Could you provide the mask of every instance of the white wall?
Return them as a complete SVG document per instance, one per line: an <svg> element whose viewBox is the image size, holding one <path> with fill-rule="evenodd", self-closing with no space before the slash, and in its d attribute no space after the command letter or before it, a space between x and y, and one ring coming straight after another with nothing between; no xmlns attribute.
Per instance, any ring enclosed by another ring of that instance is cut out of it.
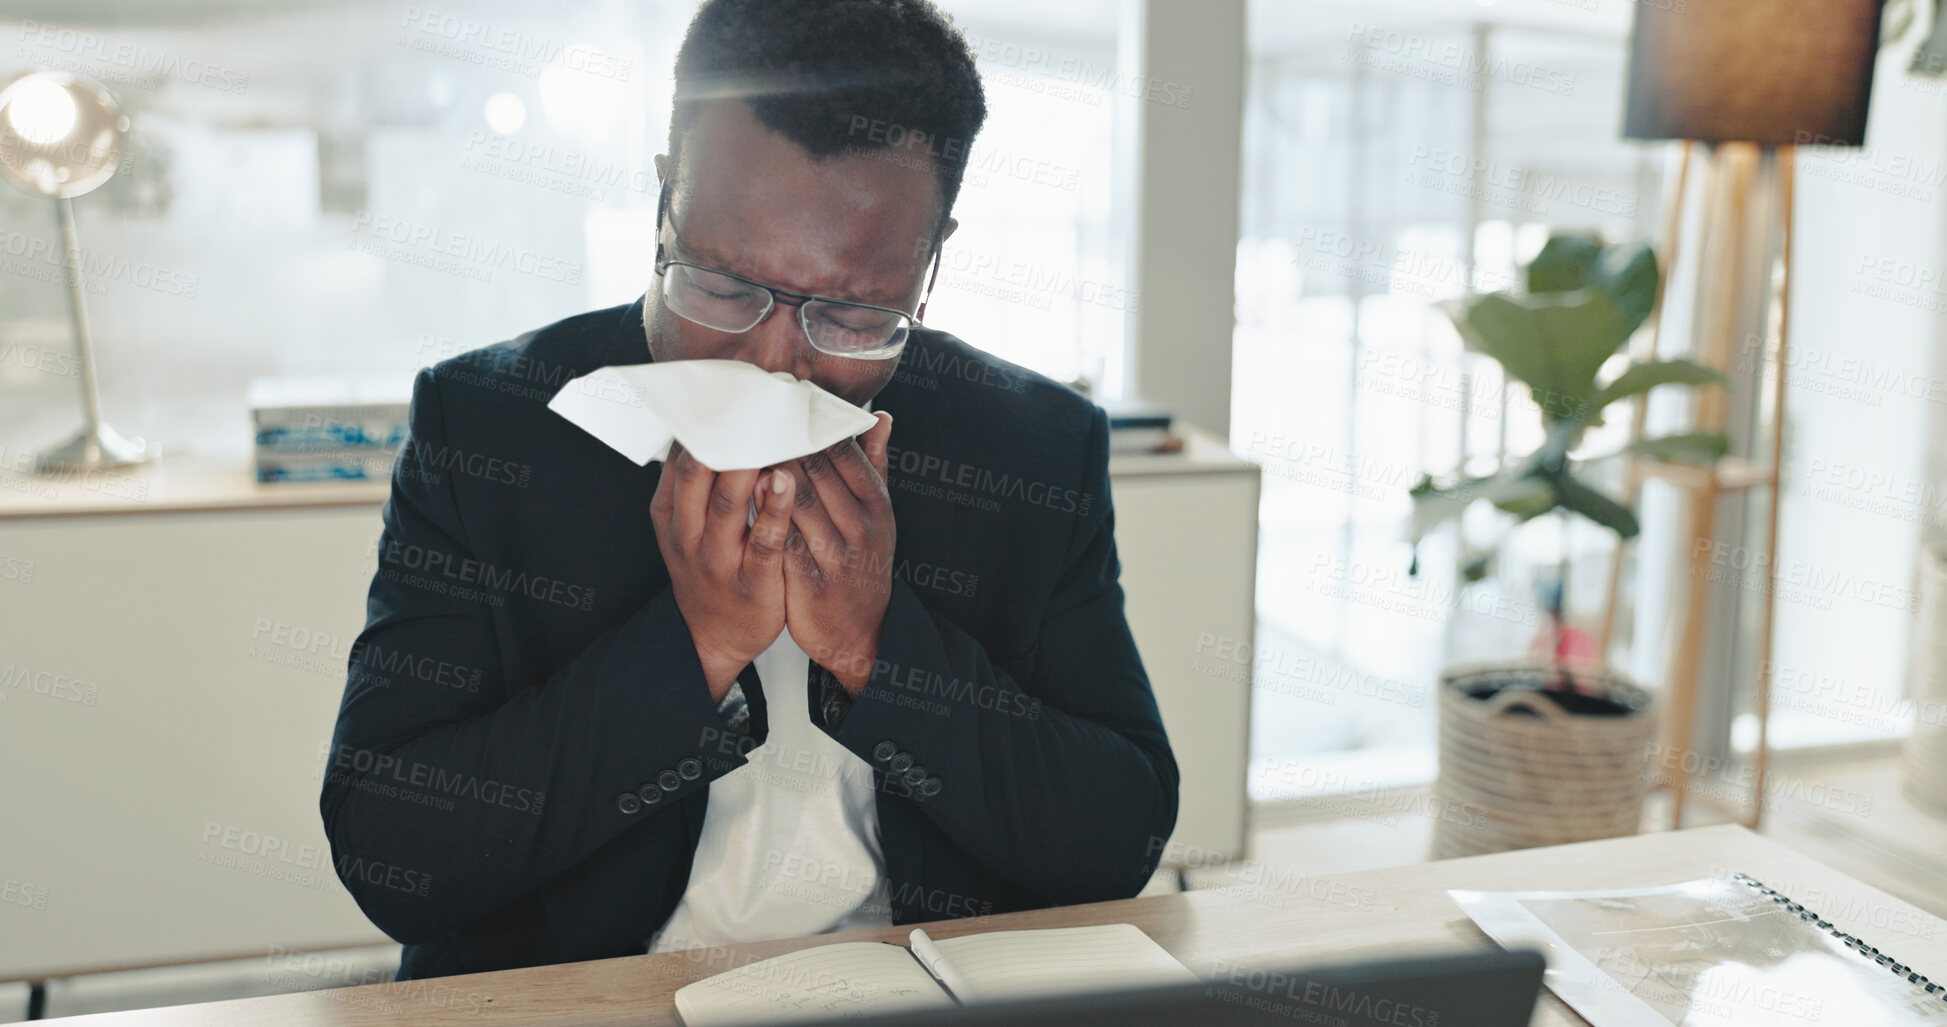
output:
<svg viewBox="0 0 1947 1027"><path fill-rule="evenodd" d="M1235 324L1235 271L1240 212L1244 70L1248 65L1246 0L1130 0L1141 5L1138 117L1133 293L1141 303L1133 321L1133 378L1137 395L1169 408L1187 422L1228 437L1231 401L1231 351Z"/></svg>
<svg viewBox="0 0 1947 1027"><path fill-rule="evenodd" d="M1779 591L1774 691L1790 701L1803 701L1819 677L1888 696L1898 696L1903 679L1916 554L1923 527L1937 535L1947 516L1939 491L1947 481L1940 469L1947 368L1939 358L1947 324L1940 311L1947 302L1947 234L1942 230L1947 185L1947 81L1913 78L1904 71L1919 33L1910 33L1904 44L1882 55L1877 71L1865 151L1799 150L1791 334L1784 502L1781 517L1781 570L1805 576L1801 592ZM1889 738L1892 717L1863 726L1843 722L1849 708L1831 708L1813 699L1811 711L1779 710L1777 740L1788 743L1798 731ZM1929 439L1937 467L1928 472Z"/></svg>

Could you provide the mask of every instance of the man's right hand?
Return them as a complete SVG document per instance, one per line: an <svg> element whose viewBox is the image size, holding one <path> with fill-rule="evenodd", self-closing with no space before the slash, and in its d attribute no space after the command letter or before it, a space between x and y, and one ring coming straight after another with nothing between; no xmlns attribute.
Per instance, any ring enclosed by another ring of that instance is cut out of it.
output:
<svg viewBox="0 0 1947 1027"><path fill-rule="evenodd" d="M658 545L670 574L676 602L689 629L713 701L721 701L740 672L775 641L785 626L784 551L797 484L785 469L714 472L673 442L649 510ZM748 515L753 495L759 502L755 522Z"/></svg>

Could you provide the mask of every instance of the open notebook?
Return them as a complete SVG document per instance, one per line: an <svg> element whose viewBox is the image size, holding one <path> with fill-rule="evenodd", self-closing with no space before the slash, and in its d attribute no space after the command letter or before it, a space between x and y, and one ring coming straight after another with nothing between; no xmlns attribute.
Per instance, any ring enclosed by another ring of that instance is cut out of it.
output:
<svg viewBox="0 0 1947 1027"><path fill-rule="evenodd" d="M814 1020L856 1014L947 1008L957 1004L1153 986L1198 980L1194 975L1135 926L1127 923L1072 928L993 932L935 941L914 930L912 948L877 942L840 943L816 947L750 964L685 986L675 993L676 1011L688 1027Z"/></svg>

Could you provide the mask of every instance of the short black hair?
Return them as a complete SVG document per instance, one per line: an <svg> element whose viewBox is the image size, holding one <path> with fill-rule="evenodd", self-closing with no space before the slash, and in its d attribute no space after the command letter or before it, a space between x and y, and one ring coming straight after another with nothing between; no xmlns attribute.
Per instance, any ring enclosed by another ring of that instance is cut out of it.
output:
<svg viewBox="0 0 1947 1027"><path fill-rule="evenodd" d="M818 158L898 148L932 164L942 188L941 226L957 199L973 139L983 125L988 110L972 50L951 19L928 0L705 0L692 19L676 59L674 100L668 148L673 168L679 166L682 140L705 100L734 97L748 104L757 120Z"/></svg>

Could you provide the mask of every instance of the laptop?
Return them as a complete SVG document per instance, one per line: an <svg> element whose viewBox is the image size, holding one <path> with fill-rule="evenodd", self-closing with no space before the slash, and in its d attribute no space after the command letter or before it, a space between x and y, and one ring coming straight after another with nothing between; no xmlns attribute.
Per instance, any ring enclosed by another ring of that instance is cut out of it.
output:
<svg viewBox="0 0 1947 1027"><path fill-rule="evenodd" d="M1021 1001L977 1004L943 1012L907 1013L817 1022L816 1027L844 1024L860 1027L899 1024L951 1025L958 1027L1208 1027L1212 1025L1322 1025L1326 1027L1527 1027L1540 992L1545 961L1538 951L1523 949L1351 963L1284 970L1241 968L1199 983Z"/></svg>

